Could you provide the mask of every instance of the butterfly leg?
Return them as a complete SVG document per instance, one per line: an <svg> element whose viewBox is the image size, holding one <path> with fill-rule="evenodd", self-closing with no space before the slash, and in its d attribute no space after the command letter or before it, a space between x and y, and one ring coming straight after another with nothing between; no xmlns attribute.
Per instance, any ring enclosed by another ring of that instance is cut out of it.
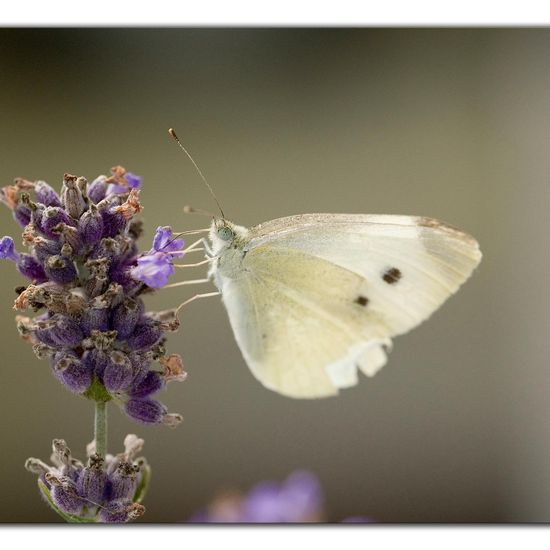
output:
<svg viewBox="0 0 550 550"><path fill-rule="evenodd" d="M161 288L165 289L177 287L186 285L199 284L210 282L210 278L205 278L203 279L199 279L182 281L180 282L172 283Z"/></svg>
<svg viewBox="0 0 550 550"><path fill-rule="evenodd" d="M196 267L204 265L209 263L213 261L215 259L213 258L208 258L204 260L203 261L191 264L172 264L177 268L181 268ZM194 249L197 250L199 249Z"/></svg>
<svg viewBox="0 0 550 550"><path fill-rule="evenodd" d="M197 294L188 299L181 304L176 308L176 316L182 308L186 305L198 299L216 296L221 294L221 293L217 291L215 292Z"/></svg>

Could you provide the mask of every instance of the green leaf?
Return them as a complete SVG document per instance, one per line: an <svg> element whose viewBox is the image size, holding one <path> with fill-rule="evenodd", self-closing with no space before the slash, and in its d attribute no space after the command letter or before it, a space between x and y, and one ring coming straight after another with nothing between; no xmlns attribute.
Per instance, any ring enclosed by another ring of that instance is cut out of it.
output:
<svg viewBox="0 0 550 550"><path fill-rule="evenodd" d="M142 473L142 478L140 483L135 493L133 501L140 504L143 502L146 493L149 485L151 474L151 469L149 465L145 463Z"/></svg>
<svg viewBox="0 0 550 550"><path fill-rule="evenodd" d="M70 523L97 523L97 520L94 518L84 518L67 513L60 510L54 502L50 492L46 485L38 478L38 483L39 489L51 508L67 522Z"/></svg>

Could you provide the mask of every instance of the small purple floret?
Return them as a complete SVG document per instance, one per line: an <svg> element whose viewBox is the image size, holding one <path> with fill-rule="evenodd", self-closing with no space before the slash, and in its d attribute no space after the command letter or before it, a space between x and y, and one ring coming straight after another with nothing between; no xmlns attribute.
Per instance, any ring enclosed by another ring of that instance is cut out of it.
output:
<svg viewBox="0 0 550 550"><path fill-rule="evenodd" d="M15 249L14 241L10 236L5 236L0 239L0 259L8 259L16 262L19 256Z"/></svg>
<svg viewBox="0 0 550 550"><path fill-rule="evenodd" d="M130 172L126 172L124 176L130 188L135 189L139 189L141 186L143 180L143 176L138 176Z"/></svg>

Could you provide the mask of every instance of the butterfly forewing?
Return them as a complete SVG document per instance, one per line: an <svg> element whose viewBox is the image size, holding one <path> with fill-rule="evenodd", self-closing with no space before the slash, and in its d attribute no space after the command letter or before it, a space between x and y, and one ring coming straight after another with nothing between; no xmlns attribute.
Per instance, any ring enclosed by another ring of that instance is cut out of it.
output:
<svg viewBox="0 0 550 550"><path fill-rule="evenodd" d="M288 396L307 398L331 395L357 382L357 366L367 375L373 375L386 361L385 350L392 336L406 332L427 318L467 279L481 258L477 242L466 234L431 219L399 216L312 214L279 219L253 228L248 232L242 255L232 255L230 269L220 270L216 277L237 341L252 372L265 386Z"/></svg>

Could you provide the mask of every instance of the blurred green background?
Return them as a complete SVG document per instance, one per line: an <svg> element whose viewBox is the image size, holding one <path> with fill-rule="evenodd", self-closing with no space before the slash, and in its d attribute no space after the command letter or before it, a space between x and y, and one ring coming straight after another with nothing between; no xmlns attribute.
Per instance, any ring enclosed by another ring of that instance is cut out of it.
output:
<svg viewBox="0 0 550 550"><path fill-rule="evenodd" d="M330 521L363 513L383 522L550 522L550 380L548 210L550 195L550 29L0 29L0 176L4 186L16 176L45 180L59 188L64 171L92 178L118 163L145 177L143 193L146 250L157 225L171 224L177 230L204 227L207 219L181 214L184 203L212 210L215 206L190 163L166 134L173 125L214 187L229 219L245 226L300 212L346 212L414 214L440 218L475 235L485 255L481 266L466 286L425 324L397 340L387 366L375 377L328 400L294 401L264 389L250 374L234 341L223 306L217 298L194 303L185 310L181 331L169 338L168 351L182 354L190 378L183 384L172 384L160 399L186 418L176 430L139 427L111 406L109 448L118 453L125 433L141 434L153 473L144 522L182 522L224 488L247 489L262 478L282 479L298 467L316 472L325 490ZM34 477L22 468L28 455L48 459L52 437L63 437L80 458L92 434L92 404L66 392L50 374L48 362L36 360L30 347L18 338L11 308L21 278L7 262L0 265L1 413L0 520L6 522L52 522L58 519L40 499ZM177 305L194 291L174 288L147 298L152 310ZM7 209L0 218L0 235L19 233Z"/></svg>

